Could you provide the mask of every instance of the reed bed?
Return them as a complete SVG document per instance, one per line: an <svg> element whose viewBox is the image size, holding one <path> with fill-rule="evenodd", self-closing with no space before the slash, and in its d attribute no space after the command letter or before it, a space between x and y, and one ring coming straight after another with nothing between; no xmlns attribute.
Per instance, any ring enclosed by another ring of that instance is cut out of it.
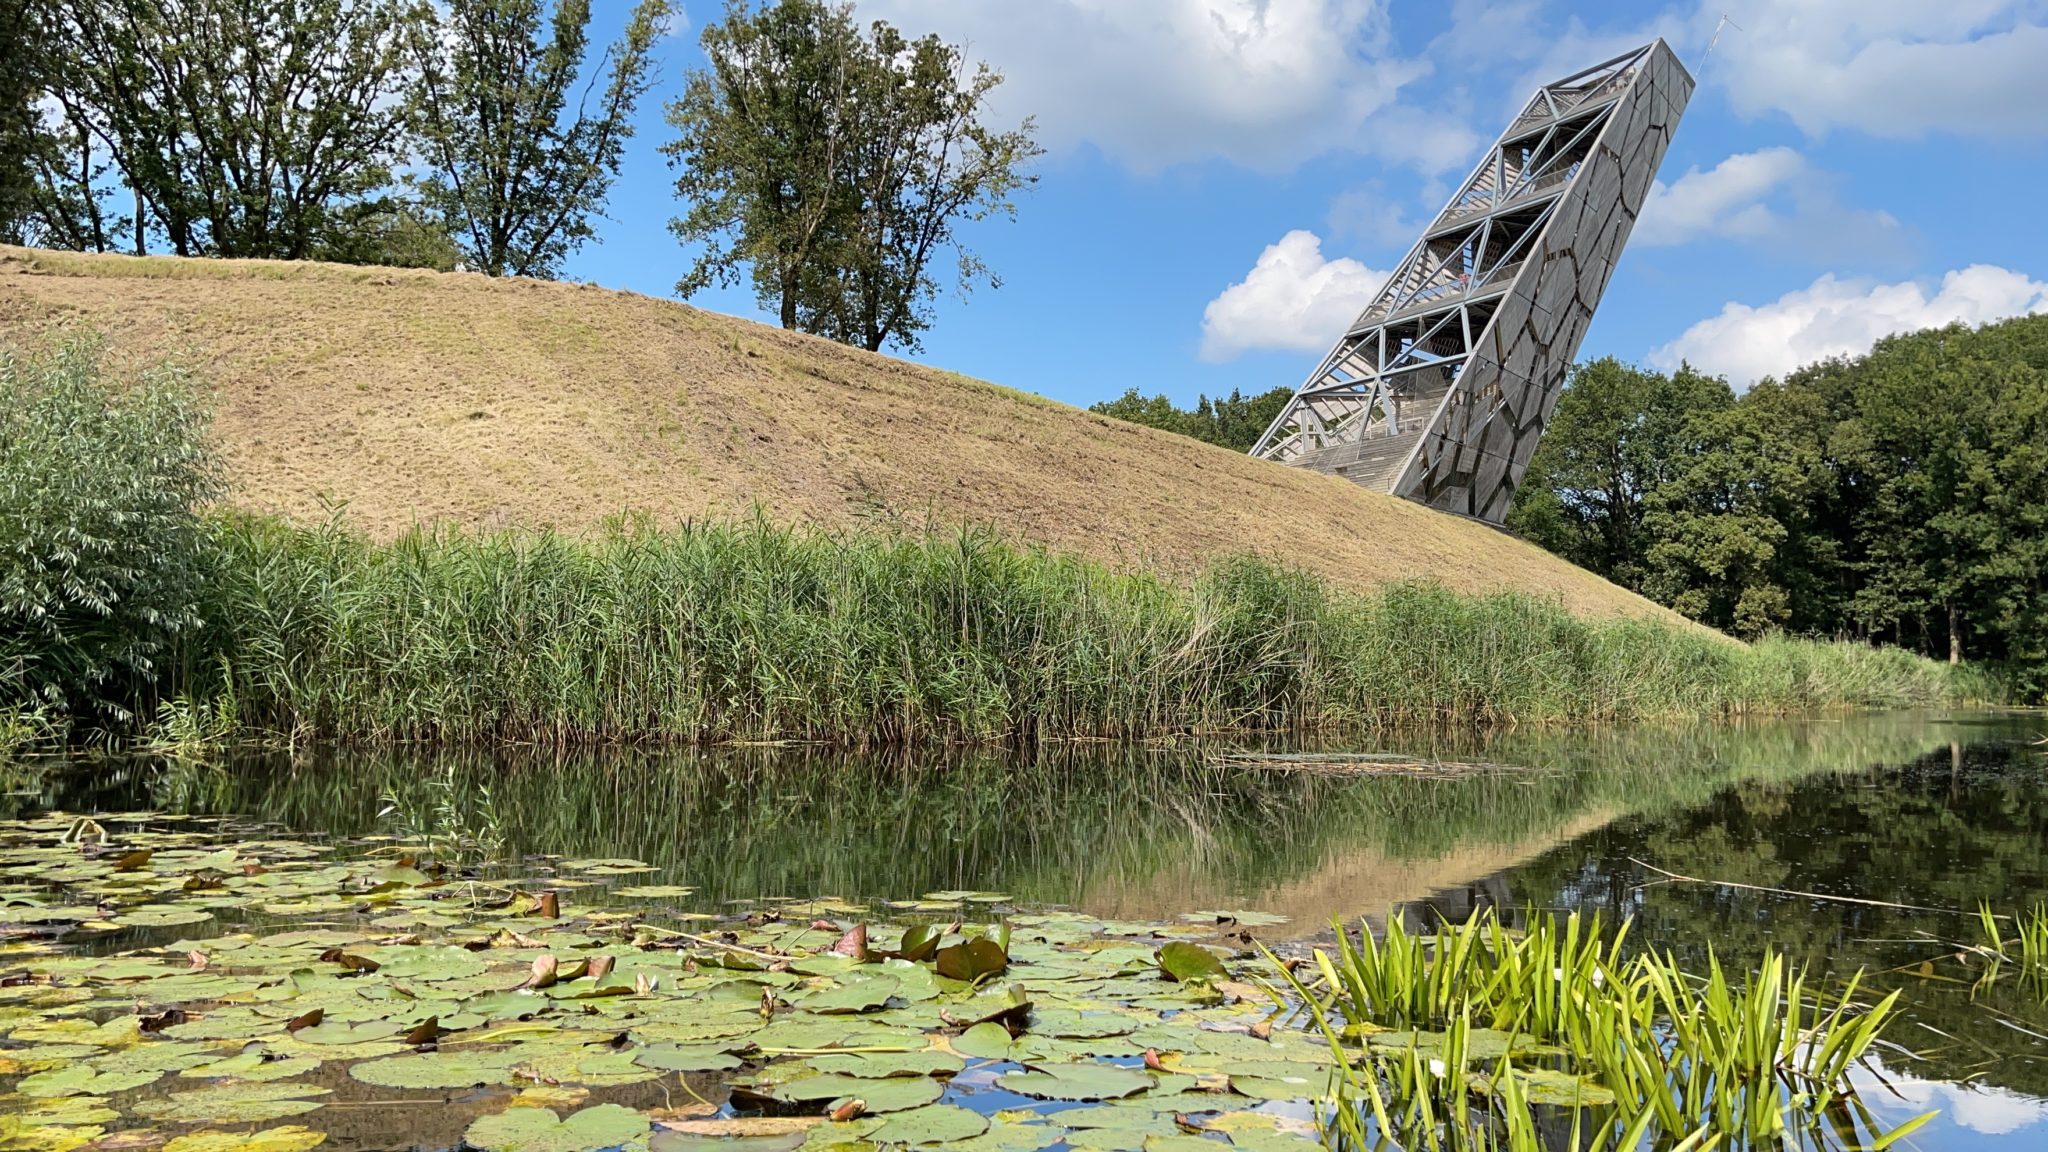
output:
<svg viewBox="0 0 2048 1152"><path fill-rule="evenodd" d="M833 533L752 519L661 528L624 520L588 536L424 530L376 543L337 524L312 529L261 518L223 521L203 636L188 649L172 692L189 713L233 717L240 729L341 740L541 743L791 741L860 745L1147 737L1181 733L1360 728L1418 722L1470 725L1573 723L1944 702L1960 690L1945 666L1859 646L1776 641L1744 647L1696 629L1639 620L1584 620L1530 595L1463 596L1427 584L1345 593L1308 574L1250 556L1225 560L1186 584L1014 543L983 529Z"/></svg>

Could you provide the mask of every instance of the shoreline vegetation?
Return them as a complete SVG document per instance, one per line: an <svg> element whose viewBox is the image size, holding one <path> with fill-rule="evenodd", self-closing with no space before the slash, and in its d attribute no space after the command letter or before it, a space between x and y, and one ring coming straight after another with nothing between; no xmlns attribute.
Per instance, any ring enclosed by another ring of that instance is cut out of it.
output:
<svg viewBox="0 0 2048 1152"><path fill-rule="evenodd" d="M96 344L76 341L38 354L1 356L0 539L0 727L11 744L82 732L188 748L242 742L638 743L805 742L857 747L1369 730L1401 725L1488 726L1588 723L1941 704L1993 696L1989 676L1891 649L1775 637L1744 645L1702 628L1648 619L1585 619L1536 594L1470 595L1412 582L1349 591L1313 574L1248 554L1220 560L1186 583L1017 542L988 527L790 527L756 517L663 525L622 517L589 534L423 528L378 542L339 518L311 527L219 509L224 488L189 381L168 368L107 380Z"/></svg>
<svg viewBox="0 0 2048 1152"><path fill-rule="evenodd" d="M182 662L170 693L195 727L328 740L546 743L796 741L852 746L1142 738L1199 733L1366 730L1401 724L1496 725L1601 722L1943 704L1983 692L1966 673L1897 650L1773 637L1745 647L1704 631L1640 620L1585 621L1531 595L1464 596L1428 585L1393 585L1357 594L1248 555L1217 564L1187 585L1012 543L985 529L833 533L749 519L665 528L625 521L579 539L545 532L418 530L385 544L336 524L315 528L233 517L220 522L218 570L201 612L210 623Z"/></svg>

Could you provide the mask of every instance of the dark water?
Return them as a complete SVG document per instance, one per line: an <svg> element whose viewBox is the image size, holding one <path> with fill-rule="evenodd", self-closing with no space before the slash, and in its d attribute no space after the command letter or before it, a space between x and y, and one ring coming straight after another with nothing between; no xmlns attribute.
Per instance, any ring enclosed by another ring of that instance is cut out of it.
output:
<svg viewBox="0 0 2048 1152"><path fill-rule="evenodd" d="M1631 940L1703 969L1709 950L1739 966L1775 946L1837 985L1860 967L1882 988L1903 987L1908 1008L1863 1086L1866 1104L1895 1121L1938 1107L1943 1117L1911 1139L1921 1149L2048 1148L2048 994L2008 978L1981 989L1955 946L1975 939L1979 901L2016 911L2048 899L2048 747L2036 747L2048 717L1883 715L1819 721L1400 740L1375 748L1525 770L1452 772L1442 778L1322 776L1219 766L1225 746L1062 747L1026 756L970 752L902 759L749 748L705 753L283 754L219 766L127 761L24 776L0 802L0 817L48 807L242 814L302 831L463 839L499 853L634 857L661 866L659 882L695 885L701 907L773 895L897 901L940 889L1001 890L1026 903L1073 906L1101 916L1161 917L1211 908L1284 914L1304 941L1327 931L1331 918L1461 915L1476 907L1597 910L1610 924L1632 916ZM1761 889L1787 890L1955 912L1840 902ZM1672 882L1653 869L1721 883Z"/></svg>

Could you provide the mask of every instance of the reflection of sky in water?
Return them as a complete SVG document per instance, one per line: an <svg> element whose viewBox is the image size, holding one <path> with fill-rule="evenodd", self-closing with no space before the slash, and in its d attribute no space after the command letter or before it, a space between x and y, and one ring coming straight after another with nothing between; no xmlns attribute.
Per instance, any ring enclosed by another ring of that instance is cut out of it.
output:
<svg viewBox="0 0 2048 1152"><path fill-rule="evenodd" d="M1924 1080L1883 1070L1881 1077L1860 1070L1851 1074L1860 1099L1889 1128L1931 1110L1939 1113L1934 1120L1907 1139L1900 1147L1962 1149L2048 1149L2048 1101L1998 1087Z"/></svg>

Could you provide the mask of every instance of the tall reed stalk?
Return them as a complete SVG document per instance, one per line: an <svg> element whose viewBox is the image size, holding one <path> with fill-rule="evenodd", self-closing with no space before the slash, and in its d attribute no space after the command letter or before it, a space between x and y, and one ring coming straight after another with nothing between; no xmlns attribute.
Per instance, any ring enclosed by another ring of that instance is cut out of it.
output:
<svg viewBox="0 0 2048 1152"><path fill-rule="evenodd" d="M317 530L240 517L221 526L219 572L209 586L206 634L188 650L176 688L257 731L365 741L540 742L799 740L858 745L1149 736L1186 732L1355 728L1406 722L1489 724L1603 721L1941 701L1957 689L1945 667L1863 649L1786 641L1745 648L1691 627L1639 620L1580 620L1556 604L1523 595L1463 596L1426 584L1344 593L1307 574L1248 556L1222 561L1187 584L1010 543L985 530L831 533L746 519L662 529L627 520L589 537L421 530L378 544L334 524Z"/></svg>

